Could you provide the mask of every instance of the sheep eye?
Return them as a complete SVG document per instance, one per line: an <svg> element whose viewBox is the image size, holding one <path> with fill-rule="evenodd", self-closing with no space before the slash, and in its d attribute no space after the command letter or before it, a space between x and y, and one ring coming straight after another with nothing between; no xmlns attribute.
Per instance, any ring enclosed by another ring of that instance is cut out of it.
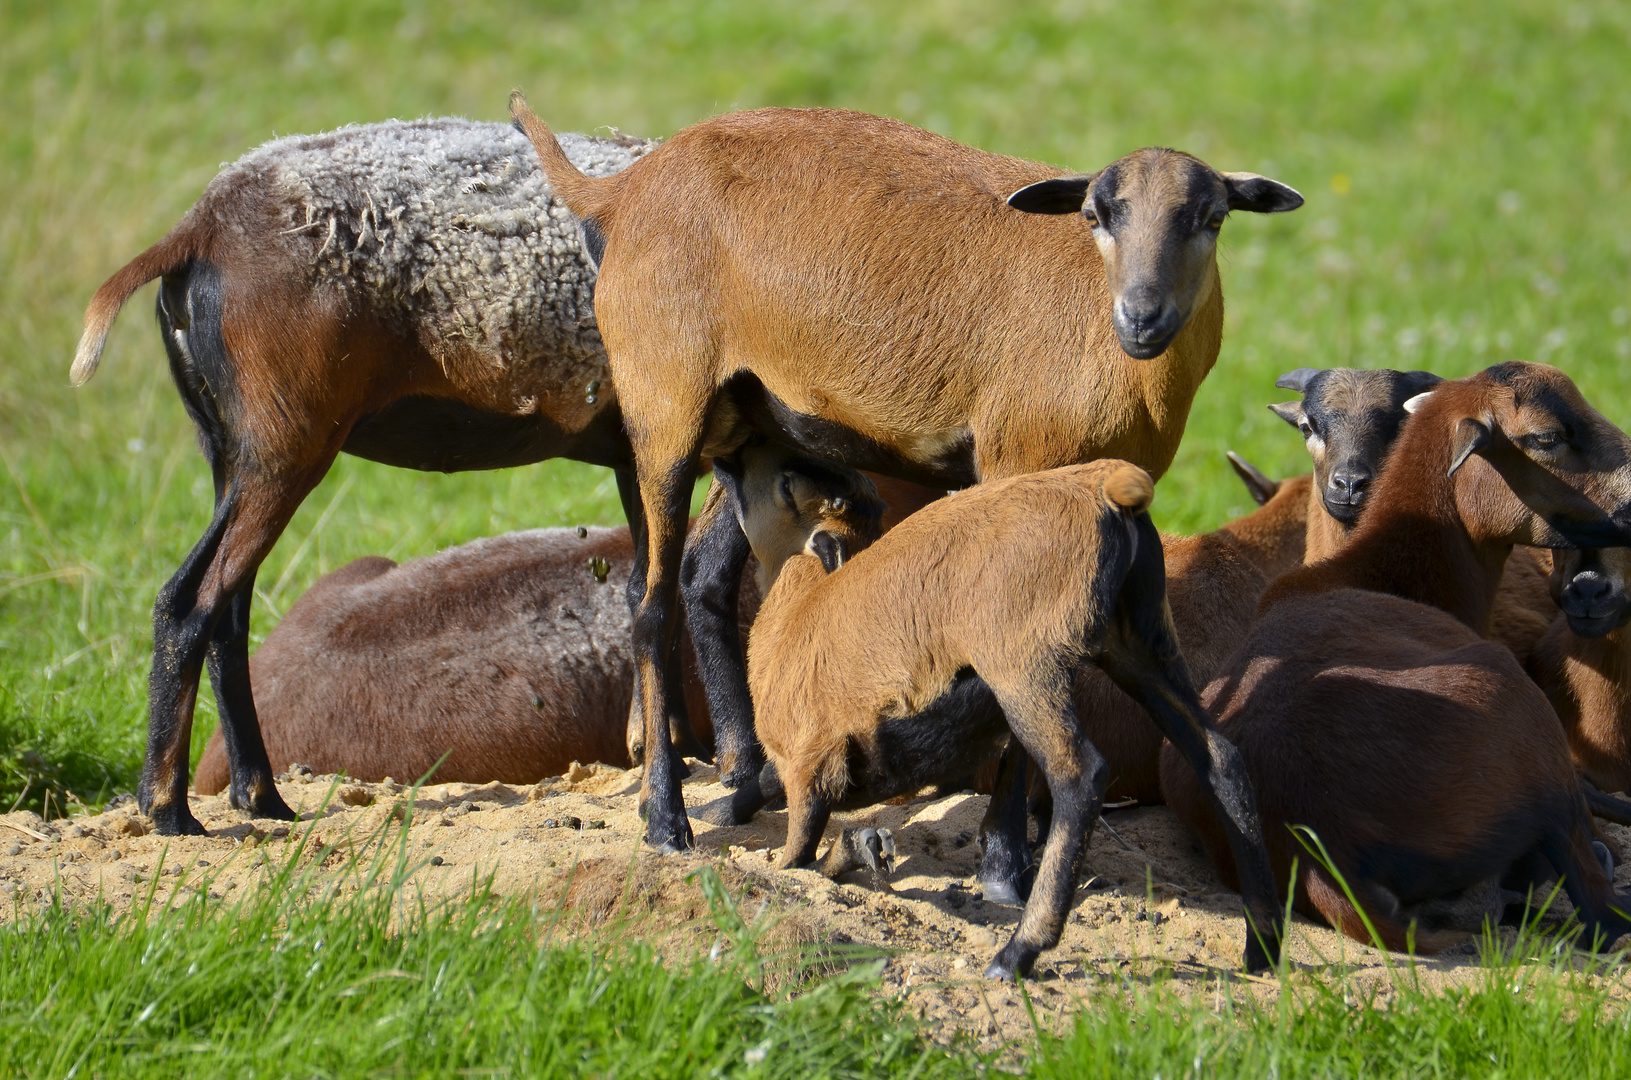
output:
<svg viewBox="0 0 1631 1080"><path fill-rule="evenodd" d="M1310 437L1314 434L1312 427L1306 420L1298 422L1298 428L1303 437L1306 439Z"/></svg>
<svg viewBox="0 0 1631 1080"><path fill-rule="evenodd" d="M1533 448L1542 451L1548 451L1556 448L1562 441L1561 433L1554 431L1545 431L1530 434L1525 441Z"/></svg>
<svg viewBox="0 0 1631 1080"><path fill-rule="evenodd" d="M1214 215L1206 224L1207 229L1215 232L1221 229L1221 227L1226 217L1226 212L1221 212Z"/></svg>

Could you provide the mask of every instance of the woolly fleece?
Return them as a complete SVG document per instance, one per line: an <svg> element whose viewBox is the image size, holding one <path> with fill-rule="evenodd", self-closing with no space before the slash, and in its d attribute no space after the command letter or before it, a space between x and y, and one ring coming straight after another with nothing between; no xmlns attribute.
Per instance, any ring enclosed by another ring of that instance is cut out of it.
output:
<svg viewBox="0 0 1631 1080"><path fill-rule="evenodd" d="M564 204L554 199L528 140L511 126L450 117L350 126L319 135L290 136L266 143L221 171L192 212L217 213L245 195L262 201L288 257L308 266L313 288L333 287L346 294L352 308L370 310L419 340L447 371L471 353L536 385L583 385L606 376L605 356L591 307L595 270L582 249L579 225ZM619 133L611 137L562 134L561 143L574 164L593 177L619 172L658 144ZM542 378L526 378L528 366Z"/></svg>

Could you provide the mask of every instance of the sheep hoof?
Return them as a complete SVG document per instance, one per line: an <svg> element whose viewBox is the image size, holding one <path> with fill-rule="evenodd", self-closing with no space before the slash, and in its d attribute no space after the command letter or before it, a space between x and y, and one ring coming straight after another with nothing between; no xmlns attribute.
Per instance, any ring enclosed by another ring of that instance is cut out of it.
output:
<svg viewBox="0 0 1631 1080"><path fill-rule="evenodd" d="M982 897L985 902L1010 906L1021 906L1025 903L1015 882L1008 880L989 880L982 883Z"/></svg>
<svg viewBox="0 0 1631 1080"><path fill-rule="evenodd" d="M1016 938L1009 941L990 963L983 974L987 979L1010 982L1015 982L1021 977L1029 975L1039 950L1028 949L1020 944Z"/></svg>
<svg viewBox="0 0 1631 1080"><path fill-rule="evenodd" d="M880 886L886 886L884 876L893 870L897 849L890 829L885 828L877 829L869 828L843 830L821 861L819 872L832 879L850 871L865 868L871 871Z"/></svg>
<svg viewBox="0 0 1631 1080"><path fill-rule="evenodd" d="M1592 849L1597 861L1610 881L1613 879L1615 866L1612 855L1606 844L1599 840L1592 840Z"/></svg>

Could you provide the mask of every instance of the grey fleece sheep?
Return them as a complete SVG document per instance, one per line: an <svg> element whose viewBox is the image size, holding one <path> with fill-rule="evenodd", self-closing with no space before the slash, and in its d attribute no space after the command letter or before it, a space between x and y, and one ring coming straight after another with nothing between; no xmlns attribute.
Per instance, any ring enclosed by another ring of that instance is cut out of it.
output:
<svg viewBox="0 0 1631 1080"><path fill-rule="evenodd" d="M620 490L632 484L632 461L591 306L595 274L573 216L554 198L526 138L509 127L453 118L359 126L272 141L223 169L174 229L108 280L92 300L71 377L80 383L92 376L116 312L142 284L162 276L157 312L173 374L215 476L214 520L156 601L147 755L137 801L163 835L199 832L186 803L187 750L197 684L207 655L221 713L233 804L261 816L292 817L273 784L250 690L247 629L255 574L294 511L342 450L393 465L445 471L509 466L562 456L618 469ZM655 146L644 139L569 136L567 153L590 174L621 170Z"/></svg>

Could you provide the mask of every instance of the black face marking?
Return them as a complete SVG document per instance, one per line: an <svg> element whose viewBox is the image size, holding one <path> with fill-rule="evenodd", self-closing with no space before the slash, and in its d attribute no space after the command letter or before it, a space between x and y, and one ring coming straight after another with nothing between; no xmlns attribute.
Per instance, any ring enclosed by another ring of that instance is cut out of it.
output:
<svg viewBox="0 0 1631 1080"><path fill-rule="evenodd" d="M823 530L815 533L810 540L810 546L829 574L840 568L847 558L847 548L842 540L828 531Z"/></svg>

